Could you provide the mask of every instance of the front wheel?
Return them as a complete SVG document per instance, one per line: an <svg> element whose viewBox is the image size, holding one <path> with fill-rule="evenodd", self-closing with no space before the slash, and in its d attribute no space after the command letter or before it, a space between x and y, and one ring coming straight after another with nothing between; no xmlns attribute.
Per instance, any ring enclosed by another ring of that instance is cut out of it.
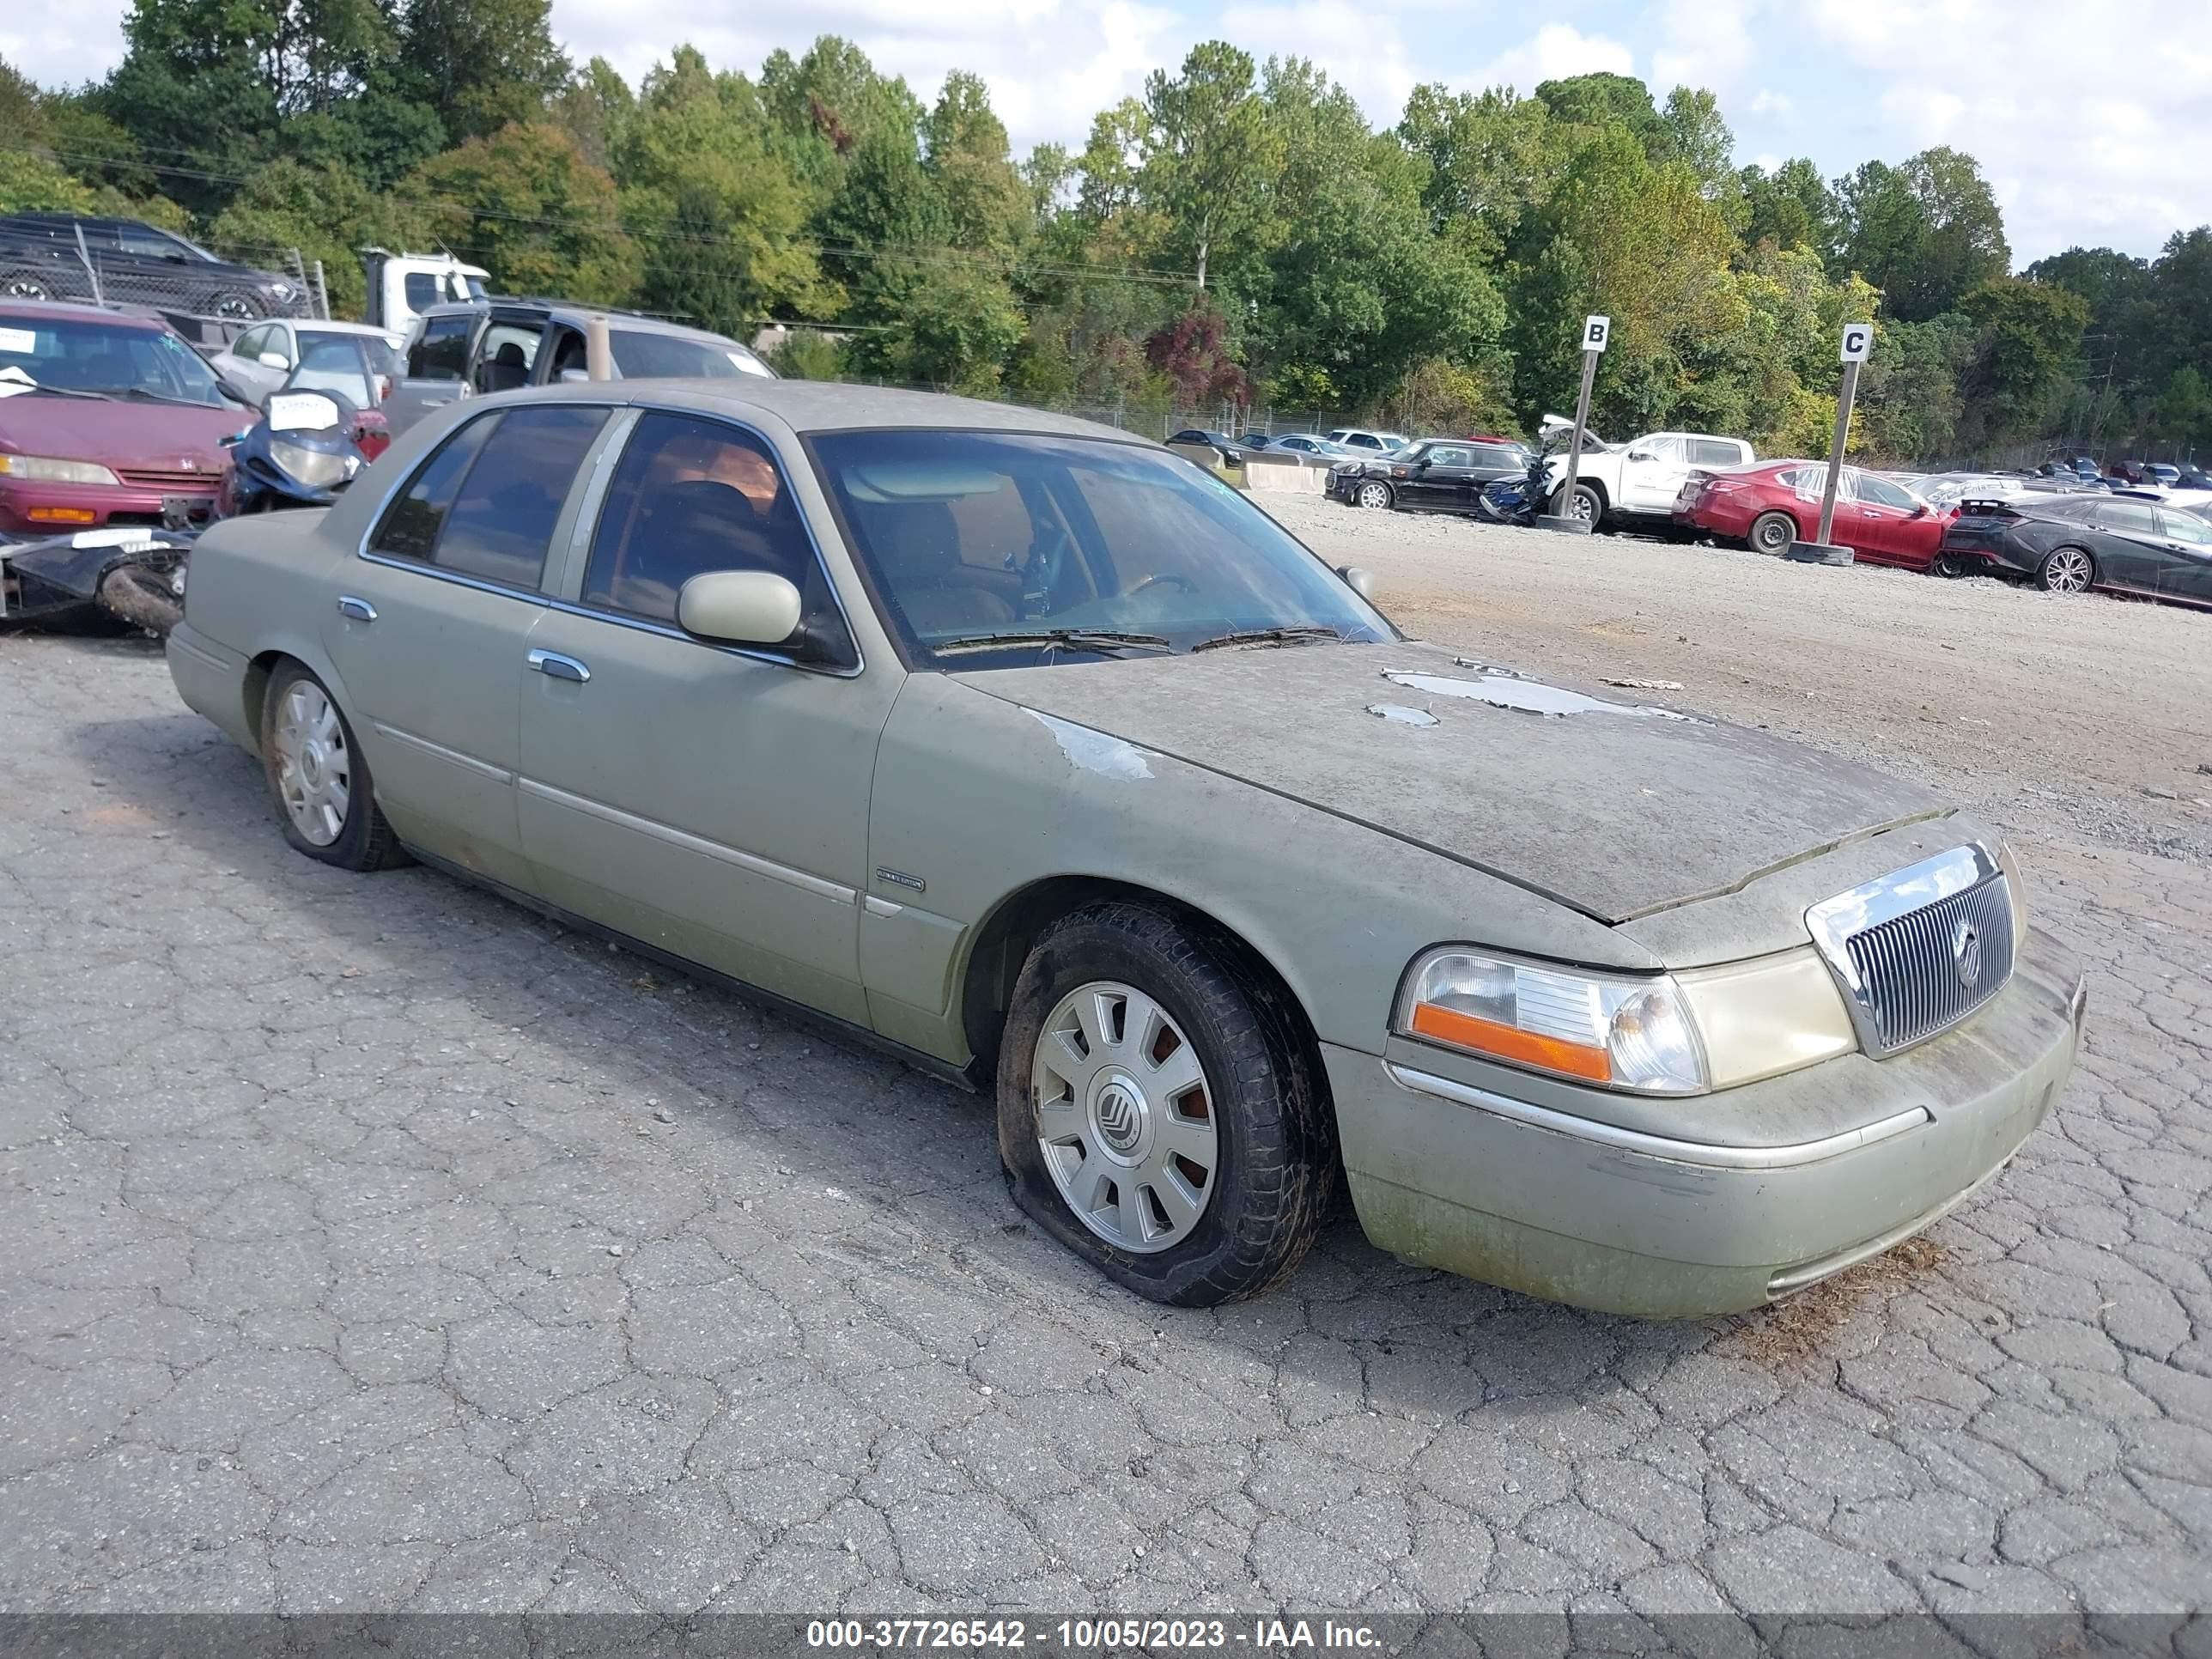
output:
<svg viewBox="0 0 2212 1659"><path fill-rule="evenodd" d="M1577 482L1571 497L1563 490L1554 495L1549 507L1553 516L1569 518L1588 523L1594 530L1601 524L1603 514L1603 498L1594 486Z"/></svg>
<svg viewBox="0 0 2212 1659"><path fill-rule="evenodd" d="M1753 550L1762 554L1778 555L1785 553L1796 538L1796 527L1794 520L1786 514L1776 512L1761 514L1751 526L1747 539Z"/></svg>
<svg viewBox="0 0 2212 1659"><path fill-rule="evenodd" d="M1376 480L1361 482L1355 492L1356 503L1361 507L1379 509L1390 507L1394 502L1394 492L1388 483Z"/></svg>
<svg viewBox="0 0 2212 1659"><path fill-rule="evenodd" d="M1000 1152L1015 1200L1044 1230L1127 1289L1169 1305L1206 1306L1258 1294L1291 1273L1311 1247L1335 1194L1336 1144L1331 1109L1279 997L1207 933L1158 908L1116 901L1072 914L1048 928L1030 951L1016 983L1000 1054L996 1082Z"/></svg>
<svg viewBox="0 0 2212 1659"><path fill-rule="evenodd" d="M0 299L30 301L51 301L58 297L49 282L27 270L12 270L0 272Z"/></svg>
<svg viewBox="0 0 2212 1659"><path fill-rule="evenodd" d="M2045 591L2061 593L2075 593L2087 591L2096 579L2094 560L2085 550L2067 545L2055 550L2046 556L2039 570L2038 580Z"/></svg>
<svg viewBox="0 0 2212 1659"><path fill-rule="evenodd" d="M267 779L289 844L309 857L348 870L368 872L405 864L409 857L374 799L373 779L349 724L321 683L301 665L291 661L272 673L263 707L262 750Z"/></svg>
<svg viewBox="0 0 2212 1659"><path fill-rule="evenodd" d="M183 617L181 589L176 574L141 565L124 565L109 571L100 581L98 591L100 604L118 618L158 636L165 637Z"/></svg>

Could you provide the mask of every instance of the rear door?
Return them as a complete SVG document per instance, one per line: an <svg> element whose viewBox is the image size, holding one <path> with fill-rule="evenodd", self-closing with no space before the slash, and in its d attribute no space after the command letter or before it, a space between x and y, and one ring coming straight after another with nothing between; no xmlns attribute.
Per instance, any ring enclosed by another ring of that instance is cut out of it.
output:
<svg viewBox="0 0 2212 1659"><path fill-rule="evenodd" d="M2166 563L2166 546L2157 509L2147 501L2113 499L2098 502L2092 514L2091 551L2097 563L2098 584L2149 594L2158 591L2162 567Z"/></svg>
<svg viewBox="0 0 2212 1659"><path fill-rule="evenodd" d="M471 395L467 378L471 339L478 317L475 313L435 314L420 320L408 346L404 375L386 399L382 408L395 438L429 411Z"/></svg>
<svg viewBox="0 0 2212 1659"><path fill-rule="evenodd" d="M2198 605L2212 605L2212 524L2194 514L2161 507L2157 510L2167 544L2167 556L2159 574L2159 590L2162 597Z"/></svg>
<svg viewBox="0 0 2212 1659"><path fill-rule="evenodd" d="M538 362L547 324L542 314L494 310L475 343L470 360L469 383L475 392L485 394L515 390L532 384L532 370Z"/></svg>

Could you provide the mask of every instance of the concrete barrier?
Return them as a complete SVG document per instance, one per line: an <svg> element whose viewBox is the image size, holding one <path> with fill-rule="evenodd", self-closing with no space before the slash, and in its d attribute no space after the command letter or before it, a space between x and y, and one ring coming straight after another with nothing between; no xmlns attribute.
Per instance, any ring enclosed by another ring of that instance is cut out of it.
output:
<svg viewBox="0 0 2212 1659"><path fill-rule="evenodd" d="M1326 493L1328 468L1310 465L1299 462L1279 461L1252 455L1244 470L1245 488L1255 493Z"/></svg>

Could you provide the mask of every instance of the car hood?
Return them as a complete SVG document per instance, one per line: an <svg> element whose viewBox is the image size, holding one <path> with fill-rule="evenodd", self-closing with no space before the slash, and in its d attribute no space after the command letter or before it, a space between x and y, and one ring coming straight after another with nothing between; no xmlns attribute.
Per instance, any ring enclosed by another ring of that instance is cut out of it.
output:
<svg viewBox="0 0 2212 1659"><path fill-rule="evenodd" d="M1412 641L1241 649L964 673L957 677L975 689L1289 798L1498 876L1613 924L1735 890L1755 878L1859 837L1948 810L1927 792L1855 763L1759 732L1650 705L1633 690L1599 688L1583 692Z"/></svg>
<svg viewBox="0 0 2212 1659"><path fill-rule="evenodd" d="M0 449L23 453L95 462L119 470L205 471L211 483L228 464L220 439L252 425L254 416L246 410L87 399L26 393L0 399Z"/></svg>

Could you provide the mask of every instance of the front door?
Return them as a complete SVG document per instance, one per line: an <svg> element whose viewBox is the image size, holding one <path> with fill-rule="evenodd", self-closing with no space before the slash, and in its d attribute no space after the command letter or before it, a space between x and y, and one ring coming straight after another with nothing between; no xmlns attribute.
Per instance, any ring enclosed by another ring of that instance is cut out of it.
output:
<svg viewBox="0 0 2212 1659"><path fill-rule="evenodd" d="M323 644L340 684L334 688L371 763L380 804L410 844L510 885L526 885L514 805L519 713L531 634L546 611L538 583L573 482L608 415L605 409L562 405L494 412L465 424L425 459L384 513L362 556L342 562L322 618Z"/></svg>
<svg viewBox="0 0 2212 1659"><path fill-rule="evenodd" d="M856 1024L867 1019L858 968L858 903L867 884L866 832L874 753L901 676L892 665L860 668L827 575L773 451L755 434L724 422L669 411L641 416L608 480L587 544L530 642L534 667L522 690L519 815L536 890L555 902L655 947ZM807 666L776 652L741 651L689 636L676 624L676 596L690 576L729 568L769 568L800 586L806 628L826 643Z"/></svg>
<svg viewBox="0 0 2212 1659"><path fill-rule="evenodd" d="M2194 514L2161 507L2158 514L2168 545L2167 556L2159 573L2159 591L2162 596L2197 605L2212 605L2212 524Z"/></svg>
<svg viewBox="0 0 2212 1659"><path fill-rule="evenodd" d="M1472 455L1468 447L1439 443L1429 446L1412 468L1409 477L1400 485L1400 496L1407 505L1431 509L1465 511L1472 507Z"/></svg>
<svg viewBox="0 0 2212 1659"><path fill-rule="evenodd" d="M471 394L466 375L470 342L477 313L464 312L438 314L422 320L407 349L403 375L386 397L381 407L395 438L430 410L442 407Z"/></svg>
<svg viewBox="0 0 2212 1659"><path fill-rule="evenodd" d="M2092 547L2099 584L2148 593L2158 592L2161 569L2168 556L2156 508L2148 501L2115 499L2098 502L2092 511Z"/></svg>
<svg viewBox="0 0 2212 1659"><path fill-rule="evenodd" d="M1668 435L1640 439L1632 444L1622 464L1619 506L1623 511L1648 514L1669 514L1688 470L1681 437Z"/></svg>

